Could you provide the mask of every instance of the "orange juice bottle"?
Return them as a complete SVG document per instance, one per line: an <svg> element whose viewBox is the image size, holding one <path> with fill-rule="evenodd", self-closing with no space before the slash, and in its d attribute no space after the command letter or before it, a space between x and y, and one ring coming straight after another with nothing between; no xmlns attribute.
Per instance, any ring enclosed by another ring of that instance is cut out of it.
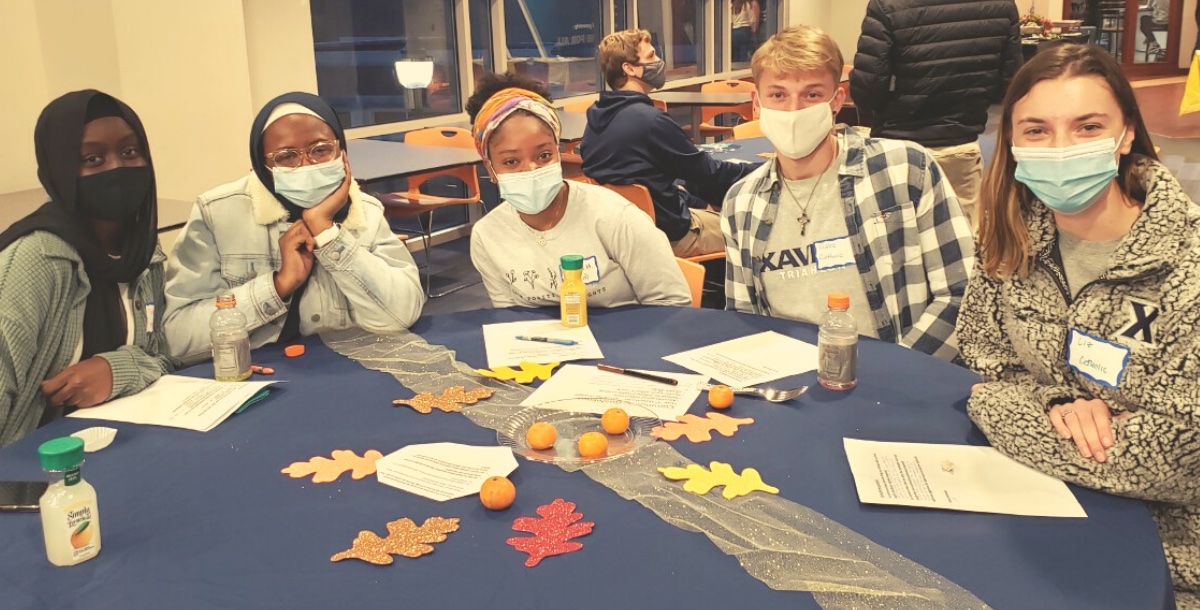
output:
<svg viewBox="0 0 1200 610"><path fill-rule="evenodd" d="M570 328L587 326L587 302L586 285L582 280L583 257L579 255L565 255L560 258L560 263L563 275L563 281L560 287L560 298L561 320L563 326Z"/></svg>
<svg viewBox="0 0 1200 610"><path fill-rule="evenodd" d="M39 461L50 477L51 483L39 502L46 551L49 561L56 566L72 566L97 556L101 548L98 507L94 488L81 477L83 458L83 441L75 437L61 437L46 442L38 447Z"/></svg>

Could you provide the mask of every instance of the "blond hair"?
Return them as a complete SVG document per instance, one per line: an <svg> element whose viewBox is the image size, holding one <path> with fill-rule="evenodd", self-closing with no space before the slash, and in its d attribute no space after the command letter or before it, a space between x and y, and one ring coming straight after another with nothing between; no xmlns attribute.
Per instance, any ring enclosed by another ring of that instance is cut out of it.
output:
<svg viewBox="0 0 1200 610"><path fill-rule="evenodd" d="M773 35L757 49L751 60L751 70L756 82L765 70L771 69L789 75L806 72L825 70L829 72L835 83L840 82L844 63L843 57L837 45L827 33L816 27L802 25L786 28Z"/></svg>
<svg viewBox="0 0 1200 610"><path fill-rule="evenodd" d="M642 29L628 29L610 34L603 38L598 47L598 55L600 64L605 81L611 89L616 90L625 84L627 80L623 70L623 63L639 64L638 47L643 42L651 44L651 37L649 31Z"/></svg>

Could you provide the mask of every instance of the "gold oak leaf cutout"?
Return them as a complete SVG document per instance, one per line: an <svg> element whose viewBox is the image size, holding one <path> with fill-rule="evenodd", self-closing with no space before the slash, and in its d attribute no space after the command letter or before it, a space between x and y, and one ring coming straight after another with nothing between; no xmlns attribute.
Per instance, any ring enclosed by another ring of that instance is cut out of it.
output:
<svg viewBox="0 0 1200 610"><path fill-rule="evenodd" d="M682 489L701 496L718 486L725 486L722 495L727 500L746 495L757 490L777 495L779 489L764 483L758 471L752 468L745 468L740 475L735 473L729 464L714 461L710 463L710 470L696 464L690 464L686 468L666 467L657 469L667 478L673 480L687 480Z"/></svg>
<svg viewBox="0 0 1200 610"><path fill-rule="evenodd" d="M557 362L542 364L530 362L521 362L518 370L505 366L488 369L476 369L477 373L484 377L506 381L511 380L521 384L530 384L535 378L544 381L549 379L554 368L561 364Z"/></svg>
<svg viewBox="0 0 1200 610"><path fill-rule="evenodd" d="M335 562L347 559L357 559L378 565L391 565L394 561L392 554L413 558L432 553L434 549L431 544L443 542L447 539L447 534L458 530L459 518L430 517L419 527L408 517L387 523L388 536L382 538L370 531L361 531L352 543L351 548L332 555L330 561Z"/></svg>
<svg viewBox="0 0 1200 610"><path fill-rule="evenodd" d="M393 405L406 405L423 414L429 414L435 408L445 412L461 412L464 405L469 405L492 396L493 390L483 387L478 387L466 392L463 386L454 386L444 390L440 397L435 397L431 392L423 392L410 399L398 399L393 401Z"/></svg>
<svg viewBox="0 0 1200 610"><path fill-rule="evenodd" d="M669 441L677 440L682 436L686 436L689 441L693 443L706 442L712 439L711 431L715 431L726 437L731 437L737 432L740 426L754 423L753 418L734 418L715 412L708 412L706 418L691 414L681 415L678 422L667 422L652 429L651 437Z"/></svg>
<svg viewBox="0 0 1200 610"><path fill-rule="evenodd" d="M367 450L361 457L349 450L335 450L331 453L332 459L321 456L314 457L307 461L293 463L280 471L294 478L301 478L313 475L312 483L326 483L336 481L344 472L351 471L351 475L354 480L359 480L376 472L376 461L384 456L377 450Z"/></svg>

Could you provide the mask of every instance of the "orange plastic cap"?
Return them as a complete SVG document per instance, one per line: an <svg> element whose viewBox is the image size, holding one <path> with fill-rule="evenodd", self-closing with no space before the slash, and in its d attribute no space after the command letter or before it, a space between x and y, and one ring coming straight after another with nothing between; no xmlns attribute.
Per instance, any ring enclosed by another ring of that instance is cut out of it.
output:
<svg viewBox="0 0 1200 610"><path fill-rule="evenodd" d="M292 358L301 356L305 354L305 346L301 344L293 345L285 347L284 356Z"/></svg>
<svg viewBox="0 0 1200 610"><path fill-rule="evenodd" d="M829 309L844 310L848 310L850 305L850 297L848 293L840 292L833 292L828 294L827 299L827 305Z"/></svg>

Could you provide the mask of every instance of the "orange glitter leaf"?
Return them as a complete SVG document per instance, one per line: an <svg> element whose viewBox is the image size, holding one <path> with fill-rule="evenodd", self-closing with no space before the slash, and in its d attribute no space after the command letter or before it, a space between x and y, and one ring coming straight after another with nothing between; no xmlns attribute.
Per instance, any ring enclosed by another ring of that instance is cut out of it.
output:
<svg viewBox="0 0 1200 610"><path fill-rule="evenodd" d="M432 553L434 549L431 544L443 542L447 539L447 534L458 530L459 518L429 517L419 528L409 517L386 523L389 536L381 538L373 532L365 530L360 532L353 542L351 548L330 556L331 563L347 559L357 559L378 565L390 565L395 561L390 555L398 555L413 558Z"/></svg>
<svg viewBox="0 0 1200 610"><path fill-rule="evenodd" d="M466 392L463 386L453 386L443 391L440 397L435 397L431 392L423 392L410 399L398 399L393 401L393 405L406 405L423 414L429 414L435 408L445 412L457 412L462 411L464 405L469 405L492 396L493 390L483 387L478 387Z"/></svg>
<svg viewBox="0 0 1200 610"><path fill-rule="evenodd" d="M753 418L732 418L720 413L708 412L706 418L690 414L683 414L677 422L667 422L652 429L651 436L655 438L670 441L678 440L681 436L686 436L689 441L695 443L704 442L712 440L711 431L715 431L726 437L731 437L737 432L740 426L754 423Z"/></svg>
<svg viewBox="0 0 1200 610"><path fill-rule="evenodd" d="M376 472L376 461L384 456L377 450L368 450L361 457L349 450L333 450L332 459L321 456L314 457L307 461L293 463L280 471L294 478L301 478L313 475L312 483L326 483L336 481L344 472L351 471L351 477L355 480L360 480Z"/></svg>

